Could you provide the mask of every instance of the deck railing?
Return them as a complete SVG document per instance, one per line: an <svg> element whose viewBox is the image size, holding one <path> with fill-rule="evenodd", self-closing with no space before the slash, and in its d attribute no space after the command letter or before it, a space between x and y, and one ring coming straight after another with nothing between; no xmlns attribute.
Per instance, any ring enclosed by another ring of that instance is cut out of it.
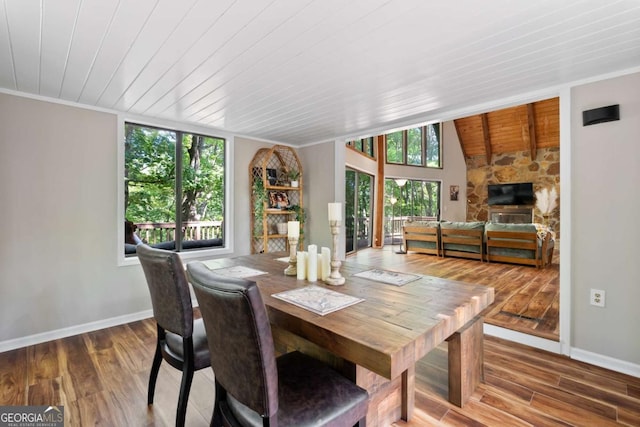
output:
<svg viewBox="0 0 640 427"><path fill-rule="evenodd" d="M151 245L162 242L175 240L176 223L156 223L148 222L146 223L136 223L138 236L145 242ZM222 238L222 227L223 221L192 221L183 223L183 240L201 240L218 238Z"/></svg>
<svg viewBox="0 0 640 427"><path fill-rule="evenodd" d="M402 229L403 225L406 220L417 221L436 221L438 217L426 216L403 216L399 217L386 217L384 231L385 229L385 238L388 237L394 239L398 238L402 239Z"/></svg>

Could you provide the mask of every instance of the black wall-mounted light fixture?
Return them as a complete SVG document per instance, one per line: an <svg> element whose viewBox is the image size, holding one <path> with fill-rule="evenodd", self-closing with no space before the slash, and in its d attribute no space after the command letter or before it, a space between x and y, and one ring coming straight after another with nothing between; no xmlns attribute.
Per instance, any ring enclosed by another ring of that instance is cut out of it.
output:
<svg viewBox="0 0 640 427"><path fill-rule="evenodd" d="M583 126L587 126L611 121L615 121L620 119L619 108L619 104L588 110L583 111Z"/></svg>

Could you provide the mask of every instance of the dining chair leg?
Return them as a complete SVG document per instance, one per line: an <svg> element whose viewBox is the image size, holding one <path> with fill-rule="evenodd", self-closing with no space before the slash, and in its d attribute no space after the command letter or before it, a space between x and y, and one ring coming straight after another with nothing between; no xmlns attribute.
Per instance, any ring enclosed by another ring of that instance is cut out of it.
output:
<svg viewBox="0 0 640 427"><path fill-rule="evenodd" d="M160 339L160 331L159 331L157 340L156 349L150 374L149 380L148 391L148 405L153 404L155 388L157 378L162 360L161 348Z"/></svg>
<svg viewBox="0 0 640 427"><path fill-rule="evenodd" d="M183 338L183 348L184 364L177 411L176 416L176 426L180 427L184 426L189 395L195 368L194 367L194 362L193 345L191 337L187 338Z"/></svg>
<svg viewBox="0 0 640 427"><path fill-rule="evenodd" d="M215 382L215 390L214 405L214 409L210 425L210 427L218 427L223 426L223 419L221 410L220 403L226 396L226 392L220 385L216 379Z"/></svg>

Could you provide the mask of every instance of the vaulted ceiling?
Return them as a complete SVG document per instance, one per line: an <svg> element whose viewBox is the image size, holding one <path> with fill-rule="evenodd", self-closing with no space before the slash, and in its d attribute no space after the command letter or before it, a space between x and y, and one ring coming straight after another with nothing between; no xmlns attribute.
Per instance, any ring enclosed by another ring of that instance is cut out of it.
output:
<svg viewBox="0 0 640 427"><path fill-rule="evenodd" d="M443 1L427 0L39 0L0 0L0 90L24 93L130 114L202 125L256 138L292 144L303 144L343 137L360 137L433 120L458 118L480 106L527 93L547 92L536 99L557 95L552 88L576 81L640 66L640 3L636 0ZM477 147L469 142L469 154L487 147L485 140ZM492 150L499 150L501 142L493 139ZM545 143L542 129L536 143ZM493 115L487 116L491 136ZM529 110L517 113L525 118Z"/></svg>
<svg viewBox="0 0 640 427"><path fill-rule="evenodd" d="M492 155L520 151L528 151L532 160L536 159L537 148L544 148L559 147L560 136L559 131L559 98L554 98L476 115L454 120L456 129L465 158L484 156L487 164L491 164Z"/></svg>

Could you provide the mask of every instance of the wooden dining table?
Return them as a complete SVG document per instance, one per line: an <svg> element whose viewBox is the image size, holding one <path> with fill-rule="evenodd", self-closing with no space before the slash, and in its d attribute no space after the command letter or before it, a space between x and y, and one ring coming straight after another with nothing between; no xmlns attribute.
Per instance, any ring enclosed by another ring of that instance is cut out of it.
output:
<svg viewBox="0 0 640 427"><path fill-rule="evenodd" d="M329 286L319 280L314 283L283 274L287 265L285 253L267 253L206 261L207 266L212 269L244 267L264 273L246 278L257 283L269 314L276 350L281 353L297 350L310 354L329 363L369 392L370 398L367 422L370 426L387 425L400 419L411 420L415 402L415 366L417 361L446 340L448 344L449 401L462 407L482 379L483 351L483 321L481 312L494 301L494 288L428 276L414 275L407 284L395 285L355 275L360 273L382 270L375 267L346 260L339 270L346 280L343 286ZM315 285L358 298L362 301L325 315L318 314L272 296L285 291L310 286Z"/></svg>

